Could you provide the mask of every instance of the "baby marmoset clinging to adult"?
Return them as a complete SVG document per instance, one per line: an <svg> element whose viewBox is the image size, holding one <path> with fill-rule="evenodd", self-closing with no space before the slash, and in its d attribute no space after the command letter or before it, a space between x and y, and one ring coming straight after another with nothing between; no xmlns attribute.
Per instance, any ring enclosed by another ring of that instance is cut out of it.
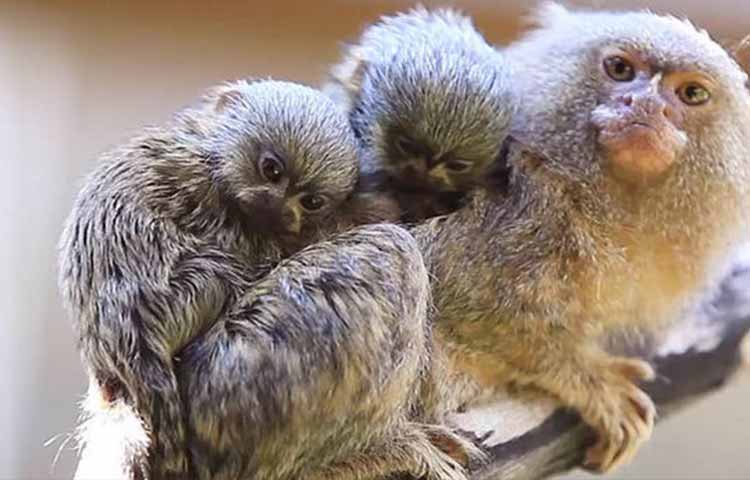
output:
<svg viewBox="0 0 750 480"><path fill-rule="evenodd" d="M380 189L393 193L404 213L403 220L415 221L454 210L461 204L467 192L481 186L501 187L506 175L501 153L514 106L510 89L509 75L501 54L491 47L474 27L470 19L450 10L429 11L419 7L407 13L384 18L365 30L358 42L348 48L342 61L332 69L331 80L324 90L345 107L357 135L368 152L362 160L363 189Z"/></svg>
<svg viewBox="0 0 750 480"><path fill-rule="evenodd" d="M186 475L189 469L182 402L178 393L174 357L194 338L208 329L249 284L269 271L276 263L313 241L336 220L337 210L353 189L358 175L358 147L348 122L333 102L315 90L290 83L271 81L237 81L211 90L200 103L179 113L165 126L148 129L106 155L80 191L61 239L60 287L75 323L82 359L91 377L104 390L107 401L122 399L134 406L151 435L149 461L156 466L149 474L155 479L164 474Z"/></svg>
<svg viewBox="0 0 750 480"><path fill-rule="evenodd" d="M604 472L628 461L651 433L655 406L637 384L654 373L645 361L611 355L599 345L600 336L615 328L660 328L680 314L685 302L712 282L723 261L747 236L750 189L750 102L746 75L720 45L687 21L646 13L572 12L550 4L539 12L540 27L503 51L513 70L520 104L510 133L536 155L516 151L509 159L513 166L507 199L495 199L479 193L465 209L414 228L433 278L432 289L436 308L435 337L457 370L470 375L488 394L501 385L515 384L541 389L577 411L599 435L599 441L587 452L586 463Z"/></svg>
<svg viewBox="0 0 750 480"><path fill-rule="evenodd" d="M311 89L280 82L238 82L212 90L197 107L180 112L167 126L149 130L107 155L79 195L62 239L61 288L75 318L83 360L90 372L89 419L81 426L81 437L87 442L85 474L96 478L116 472L127 478L265 479L350 478L405 472L445 480L463 480L465 471L441 446L469 445L447 428L411 418L428 355L429 280L414 238L399 226L382 224L335 234L340 229L392 215L387 202L351 194L357 180L358 146L347 119L331 101Z"/></svg>

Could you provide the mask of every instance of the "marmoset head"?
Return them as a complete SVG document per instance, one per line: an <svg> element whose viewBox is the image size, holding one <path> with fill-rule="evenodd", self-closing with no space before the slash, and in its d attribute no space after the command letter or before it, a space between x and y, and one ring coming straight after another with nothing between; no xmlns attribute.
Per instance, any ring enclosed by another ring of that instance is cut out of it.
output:
<svg viewBox="0 0 750 480"><path fill-rule="evenodd" d="M206 101L215 105L215 128L211 134L212 154L215 158L217 179L225 193L241 214L245 223L258 232L296 234L309 229L316 229L329 222L337 207L353 190L357 180L359 160L357 143L346 117L331 100L313 89L291 83L275 81L240 81L223 86L207 96Z"/></svg>
<svg viewBox="0 0 750 480"><path fill-rule="evenodd" d="M539 13L540 28L510 48L508 55L517 70L523 108L513 122L520 138L564 168L575 169L586 175L604 175L626 184L641 186L658 184L667 179L676 184L713 177L729 177L748 169L732 167L748 160L750 151L747 136L750 119L750 96L745 86L747 78L727 52L704 32L685 20L648 13L569 12L556 4L547 4Z"/></svg>
<svg viewBox="0 0 750 480"><path fill-rule="evenodd" d="M506 136L513 107L508 75L499 53L492 49L473 27L469 19L451 11L428 12L422 8L409 13L385 18L365 31L359 44L351 48L348 60L335 71L339 81L346 86L351 97L350 118L356 132L374 162L401 188L430 191L463 191L483 183L498 158Z"/></svg>

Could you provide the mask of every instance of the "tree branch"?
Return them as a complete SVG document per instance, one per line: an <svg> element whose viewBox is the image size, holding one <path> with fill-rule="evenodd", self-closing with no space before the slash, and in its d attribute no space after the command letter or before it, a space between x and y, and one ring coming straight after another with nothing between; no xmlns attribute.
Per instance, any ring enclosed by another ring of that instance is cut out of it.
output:
<svg viewBox="0 0 750 480"><path fill-rule="evenodd" d="M694 400L722 386L747 362L750 347L750 263L750 259L736 267L716 292L686 316L685 320L659 339L613 338L612 350L650 359L657 368L659 379L643 386L657 404L660 418L670 414ZM586 446L594 442L594 434L573 412L561 410L552 399L508 393L490 405L455 414L450 420L489 455L489 462L470 466L473 479L531 480L544 478L573 468L580 464Z"/></svg>

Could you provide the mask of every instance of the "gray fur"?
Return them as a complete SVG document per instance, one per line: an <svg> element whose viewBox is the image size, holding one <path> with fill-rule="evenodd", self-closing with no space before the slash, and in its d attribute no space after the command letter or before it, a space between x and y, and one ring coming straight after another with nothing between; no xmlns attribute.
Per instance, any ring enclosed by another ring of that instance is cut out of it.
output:
<svg viewBox="0 0 750 480"><path fill-rule="evenodd" d="M407 420L416 402L420 376L427 358L427 309L429 305L428 277L414 240L398 226L365 227L308 248L282 263L257 284L209 331L185 350L181 360L179 377L184 393L190 396L191 450L196 466L195 478L214 479L260 478L269 479L318 478L356 479L403 471L432 478L460 479L462 469L428 442L428 427Z"/></svg>
<svg viewBox="0 0 750 480"><path fill-rule="evenodd" d="M463 441L447 428L422 423L413 415L430 353L427 312L431 305L427 273L413 237L398 226L366 226L315 244L340 229L387 215L392 207L377 197L347 196L355 186L358 149L347 121L330 102L309 89L279 82L237 83L215 88L195 107L183 111L166 127L149 130L107 156L80 194L61 241L61 286L75 319L83 358L92 378L81 436L86 453L85 476L120 474L123 478L268 479L361 479L405 471L436 480L465 479L463 467L432 443L464 446ZM298 186L314 183L333 200L326 214L312 217L296 239L257 230L250 204L264 188L252 166L260 151L269 148L294 161L289 165Z"/></svg>
<svg viewBox="0 0 750 480"><path fill-rule="evenodd" d="M501 55L489 45L473 26L470 19L452 10L430 11L418 8L406 13L384 18L365 30L358 42L347 50L341 63L335 67L327 91L345 107L357 134L368 153L363 160L363 174L385 173L385 189L395 192L410 221L441 213L454 208L440 198L444 192L464 193L477 186L484 185L501 150L514 105L510 90L510 76ZM396 146L396 136L405 136L434 158L465 160L472 163L472 169L463 175L448 172L451 181L426 185L412 184L401 169L408 159ZM425 190L409 196L414 189Z"/></svg>
<svg viewBox="0 0 750 480"><path fill-rule="evenodd" d="M68 220L60 245L60 286L75 323L82 360L95 384L101 387L106 402L123 401L136 409L152 441L149 447L150 476L186 476L190 470L183 403L191 394L179 399L174 357L192 340L213 325L251 283L314 236L330 222L336 208L353 189L357 176L358 150L349 125L330 100L308 88L284 82L237 82L213 89L198 104L179 113L164 127L150 128L104 156L100 164L85 182ZM246 206L266 187L255 165L260 150L269 148L286 157L295 187L314 188L330 197L330 205L308 219L298 238L280 238L273 232L257 230L253 211ZM133 460L144 465L144 458Z"/></svg>

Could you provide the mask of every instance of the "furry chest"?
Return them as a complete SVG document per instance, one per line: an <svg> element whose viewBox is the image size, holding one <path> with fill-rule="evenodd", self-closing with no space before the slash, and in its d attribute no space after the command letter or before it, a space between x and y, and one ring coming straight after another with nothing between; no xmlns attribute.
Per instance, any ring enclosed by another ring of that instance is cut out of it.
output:
<svg viewBox="0 0 750 480"><path fill-rule="evenodd" d="M610 262L601 269L593 268L579 284L581 289L581 308L603 326L632 327L654 326L673 319L690 295L699 288L705 275L705 263L694 249L678 242L642 236L624 244L616 261Z"/></svg>

